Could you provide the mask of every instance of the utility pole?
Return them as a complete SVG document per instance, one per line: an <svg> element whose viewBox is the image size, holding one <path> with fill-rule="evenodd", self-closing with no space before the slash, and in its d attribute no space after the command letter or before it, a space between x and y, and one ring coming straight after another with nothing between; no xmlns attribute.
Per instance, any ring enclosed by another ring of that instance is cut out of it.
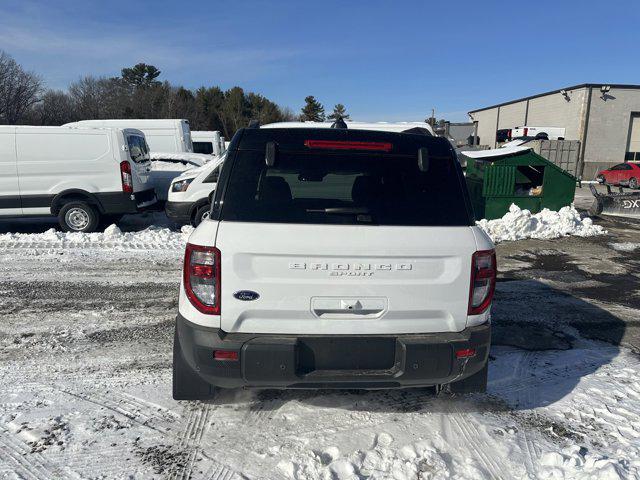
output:
<svg viewBox="0 0 640 480"><path fill-rule="evenodd" d="M432 115L425 121L433 128L435 128L436 123L435 114L435 110L436 109L432 108Z"/></svg>

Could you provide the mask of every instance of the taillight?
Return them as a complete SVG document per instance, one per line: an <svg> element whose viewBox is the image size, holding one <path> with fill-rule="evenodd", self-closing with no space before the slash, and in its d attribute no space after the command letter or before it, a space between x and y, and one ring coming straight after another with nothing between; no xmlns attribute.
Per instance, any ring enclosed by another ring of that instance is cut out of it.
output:
<svg viewBox="0 0 640 480"><path fill-rule="evenodd" d="M490 305L494 294L497 270L496 263L496 256L494 250L476 251L472 257L472 263L468 315L477 315L483 313Z"/></svg>
<svg viewBox="0 0 640 480"><path fill-rule="evenodd" d="M369 142L347 141L315 140L305 140L304 145L309 148L316 149L347 150L379 151L390 152L394 146L390 143L384 142Z"/></svg>
<svg viewBox="0 0 640 480"><path fill-rule="evenodd" d="M510 141L512 138L512 130L510 129L508 129L507 133L507 137Z"/></svg>
<svg viewBox="0 0 640 480"><path fill-rule="evenodd" d="M192 305L202 313L216 315L220 314L221 271L220 262L220 251L214 247L209 247L187 244L185 253L183 277L185 292Z"/></svg>
<svg viewBox="0 0 640 480"><path fill-rule="evenodd" d="M523 131L523 136L525 136L526 137L528 133L528 128L524 128Z"/></svg>
<svg viewBox="0 0 640 480"><path fill-rule="evenodd" d="M120 163L120 168L122 184L122 188L123 192L128 193L133 193L133 186L131 170L131 166L128 161L124 161Z"/></svg>

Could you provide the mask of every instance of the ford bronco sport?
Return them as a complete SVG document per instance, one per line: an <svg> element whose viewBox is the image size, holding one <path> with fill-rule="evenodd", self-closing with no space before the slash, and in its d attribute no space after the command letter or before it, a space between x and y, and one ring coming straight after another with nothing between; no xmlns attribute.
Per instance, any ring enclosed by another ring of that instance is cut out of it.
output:
<svg viewBox="0 0 640 480"><path fill-rule="evenodd" d="M352 388L375 389L432 386L462 393L486 390L490 335L490 308L497 274L494 247L487 235L476 226L461 169L448 140L427 135L344 129L247 128L239 131L233 138L219 178L210 216L192 233L186 249L174 343L173 390L174 399L203 399L212 397L217 388Z"/></svg>

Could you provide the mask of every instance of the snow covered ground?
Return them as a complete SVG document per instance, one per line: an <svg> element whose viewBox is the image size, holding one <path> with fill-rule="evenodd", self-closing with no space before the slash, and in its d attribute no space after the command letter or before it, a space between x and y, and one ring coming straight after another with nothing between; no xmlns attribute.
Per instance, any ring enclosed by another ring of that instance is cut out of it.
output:
<svg viewBox="0 0 640 480"><path fill-rule="evenodd" d="M454 397L420 389L395 391L227 391L211 402L176 402L171 399L171 348L182 248L188 234L161 227L124 233L113 227L104 233L83 235L52 232L0 235L0 478L183 478L227 480L246 479L408 479L545 478L596 479L640 478L640 359L623 340L637 309L636 298L615 305L609 298L611 277L620 276L633 290L633 249L625 246L640 228L607 226L608 236L505 242L497 248L503 277L498 285L494 315L495 339L491 354L489 394ZM608 343L595 339L602 329L613 335Z"/></svg>

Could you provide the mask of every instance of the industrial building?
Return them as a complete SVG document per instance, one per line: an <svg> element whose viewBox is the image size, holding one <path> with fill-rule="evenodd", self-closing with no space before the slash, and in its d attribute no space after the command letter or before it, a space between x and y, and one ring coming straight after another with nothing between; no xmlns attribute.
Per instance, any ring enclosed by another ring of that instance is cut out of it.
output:
<svg viewBox="0 0 640 480"><path fill-rule="evenodd" d="M478 143L494 149L497 145L497 134L499 130L510 129L521 126L561 127L565 129L564 140L580 140L579 164L578 173L585 180L593 179L597 171L625 161L640 160L640 85L604 84L582 84L535 95L471 111L469 115L474 124Z"/></svg>

